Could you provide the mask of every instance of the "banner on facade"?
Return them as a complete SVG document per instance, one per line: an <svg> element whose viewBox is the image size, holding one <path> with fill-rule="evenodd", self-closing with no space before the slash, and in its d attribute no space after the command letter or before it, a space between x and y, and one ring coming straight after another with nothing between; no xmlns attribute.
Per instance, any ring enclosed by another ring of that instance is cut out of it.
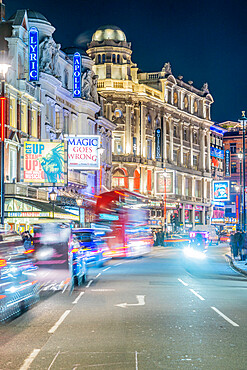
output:
<svg viewBox="0 0 247 370"><path fill-rule="evenodd" d="M224 151L220 149L214 147L210 147L210 155L213 157L217 158L224 159Z"/></svg>
<svg viewBox="0 0 247 370"><path fill-rule="evenodd" d="M22 180L23 182L38 186L63 186L67 184L67 143L63 141L57 140L30 141L26 141L23 138L22 143Z"/></svg>
<svg viewBox="0 0 247 370"><path fill-rule="evenodd" d="M213 200L218 201L229 201L230 199L230 190L229 181L214 181L213 184Z"/></svg>
<svg viewBox="0 0 247 370"><path fill-rule="evenodd" d="M67 138L68 142L68 169L91 170L96 170L100 169L100 155L98 150L100 146L100 135L87 135L83 136L71 136Z"/></svg>
<svg viewBox="0 0 247 370"><path fill-rule="evenodd" d="M156 195L160 195L165 193L168 194L174 194L174 171L170 171L166 170L165 172L163 171L156 172L155 176L156 178ZM163 175L165 174L166 176Z"/></svg>
<svg viewBox="0 0 247 370"><path fill-rule="evenodd" d="M230 167L230 152L231 151L227 150L225 152L225 175L226 177L230 177L231 176Z"/></svg>
<svg viewBox="0 0 247 370"><path fill-rule="evenodd" d="M29 81L38 81L39 79L39 33L37 28L32 26L29 30Z"/></svg>

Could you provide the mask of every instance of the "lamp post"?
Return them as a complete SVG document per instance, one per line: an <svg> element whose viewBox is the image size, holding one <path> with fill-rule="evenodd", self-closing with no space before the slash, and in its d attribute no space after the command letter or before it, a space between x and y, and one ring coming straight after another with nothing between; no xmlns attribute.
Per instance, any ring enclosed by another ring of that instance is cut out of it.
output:
<svg viewBox="0 0 247 370"><path fill-rule="evenodd" d="M240 206L239 211L239 217L240 229L242 230L243 223L242 220L242 214L243 210L242 203L242 165L243 153L240 151L239 150L238 156L240 163L240 175L239 173L240 181L240 197L239 201L240 205L238 206Z"/></svg>
<svg viewBox="0 0 247 370"><path fill-rule="evenodd" d="M5 199L4 201L5 196L4 187L4 151L5 129L5 111L6 107L5 86L5 77L8 70L10 66L11 65L7 63L4 53L3 52L0 56L0 64L1 86L1 95L0 100L1 122L1 223L4 227L4 205Z"/></svg>
<svg viewBox="0 0 247 370"><path fill-rule="evenodd" d="M57 198L57 194L54 190L54 189L49 193L51 204L52 202L53 208L53 217L52 217L54 220L55 216L54 218L55 214L55 203Z"/></svg>
<svg viewBox="0 0 247 370"><path fill-rule="evenodd" d="M243 210L242 225L242 229L245 233L246 229L246 209L245 184L245 137L246 123L247 119L245 116L245 111L242 111L242 116L240 120L238 121L242 124L243 136L243 175Z"/></svg>
<svg viewBox="0 0 247 370"><path fill-rule="evenodd" d="M167 218L166 220L167 212L166 206L167 201L166 201L167 196L166 191L166 175L167 177L166 169L164 169L164 174L163 172L164 180L164 220L163 229L164 233L166 233L167 225Z"/></svg>
<svg viewBox="0 0 247 370"><path fill-rule="evenodd" d="M76 201L77 205L79 208L79 225L81 228L81 212L80 211L83 204L83 198L77 198Z"/></svg>
<svg viewBox="0 0 247 370"><path fill-rule="evenodd" d="M99 175L100 175L99 178L100 181L99 192L101 192L102 182L102 168L101 159L103 158L101 158L105 150L106 149L102 147L102 143L101 143L99 148L98 149L98 153L100 157L100 168L99 172L100 170Z"/></svg>
<svg viewBox="0 0 247 370"><path fill-rule="evenodd" d="M236 207L236 224L240 224L240 205L241 203L239 198L238 200L238 194L240 190L240 186L235 186L236 194L236 199L235 203Z"/></svg>

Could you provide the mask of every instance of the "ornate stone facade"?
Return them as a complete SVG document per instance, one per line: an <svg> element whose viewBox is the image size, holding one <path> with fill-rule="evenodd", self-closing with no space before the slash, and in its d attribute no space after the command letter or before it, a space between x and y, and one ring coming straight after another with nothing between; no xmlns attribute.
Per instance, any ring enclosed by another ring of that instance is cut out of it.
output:
<svg viewBox="0 0 247 370"><path fill-rule="evenodd" d="M173 171L172 187L166 193L167 219L169 224L170 216L174 211L179 213L181 224L189 226L208 223L209 218L211 170L210 149L210 109L213 99L208 90L208 84L204 84L201 90L194 87L192 80L187 83L182 80L182 76L174 77L170 63L166 62L160 72L146 73L139 72L138 66L131 61L131 44L127 42L125 34L118 27L112 26L100 27L95 33L89 46L87 52L94 62L93 70L98 76L98 91L104 99L104 115L118 126L113 133L113 187L124 187L146 195L157 204L157 200L162 200L162 190L157 188L159 173L165 171ZM158 128L162 133L162 157L157 157L155 137ZM160 217L164 204L160 202L158 207L152 210L151 214L155 220Z"/></svg>

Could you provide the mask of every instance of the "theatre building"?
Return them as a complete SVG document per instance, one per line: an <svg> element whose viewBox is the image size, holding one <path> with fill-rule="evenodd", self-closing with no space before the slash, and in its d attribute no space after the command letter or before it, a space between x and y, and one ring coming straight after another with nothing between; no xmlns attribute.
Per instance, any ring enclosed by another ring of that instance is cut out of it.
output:
<svg viewBox="0 0 247 370"><path fill-rule="evenodd" d="M139 71L138 65L132 62L132 54L131 43L127 41L126 36L122 30L115 26L105 26L100 28L92 35L92 40L88 45L87 53L94 62L92 69L98 77L98 92L104 99L104 116L117 125L113 133L112 149L113 153L112 188L121 187L147 196L150 200L150 211L151 223L155 226L164 225L164 217L169 228L171 223L171 216L177 213L181 225L187 228L210 223L211 162L210 151L210 128L212 124L210 116L210 109L213 99L209 92L207 83L200 89L194 87L192 81L184 82L182 76L174 77L170 63L165 63L161 71L148 73Z"/></svg>

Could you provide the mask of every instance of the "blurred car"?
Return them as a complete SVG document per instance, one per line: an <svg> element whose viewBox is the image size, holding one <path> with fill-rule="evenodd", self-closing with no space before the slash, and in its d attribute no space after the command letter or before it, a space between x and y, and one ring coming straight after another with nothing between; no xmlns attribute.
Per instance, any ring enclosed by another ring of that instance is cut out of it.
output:
<svg viewBox="0 0 247 370"><path fill-rule="evenodd" d="M205 250L208 248L209 242L209 232L207 231L192 231L189 233L190 239L190 244L191 246L197 244L201 250Z"/></svg>
<svg viewBox="0 0 247 370"><path fill-rule="evenodd" d="M83 249L87 267L93 266L102 267L105 261L109 259L107 255L108 248L106 247L105 243L101 237L105 234L100 229L86 228L77 228L72 230L72 234L79 242L81 248Z"/></svg>
<svg viewBox="0 0 247 370"><path fill-rule="evenodd" d="M29 250L25 250L22 239L17 233L11 232L2 232L0 235L0 321L4 321L11 317L19 314L26 310L30 306L39 300L39 286L36 274L37 267L35 267L30 256L32 252Z"/></svg>
<svg viewBox="0 0 247 370"><path fill-rule="evenodd" d="M230 242L230 234L226 232L221 232L219 235L219 241L222 243Z"/></svg>
<svg viewBox="0 0 247 370"><path fill-rule="evenodd" d="M187 245L188 245L190 239L189 238L189 234L173 234L166 237L165 237L164 241L164 245L167 246L182 248L183 248Z"/></svg>

